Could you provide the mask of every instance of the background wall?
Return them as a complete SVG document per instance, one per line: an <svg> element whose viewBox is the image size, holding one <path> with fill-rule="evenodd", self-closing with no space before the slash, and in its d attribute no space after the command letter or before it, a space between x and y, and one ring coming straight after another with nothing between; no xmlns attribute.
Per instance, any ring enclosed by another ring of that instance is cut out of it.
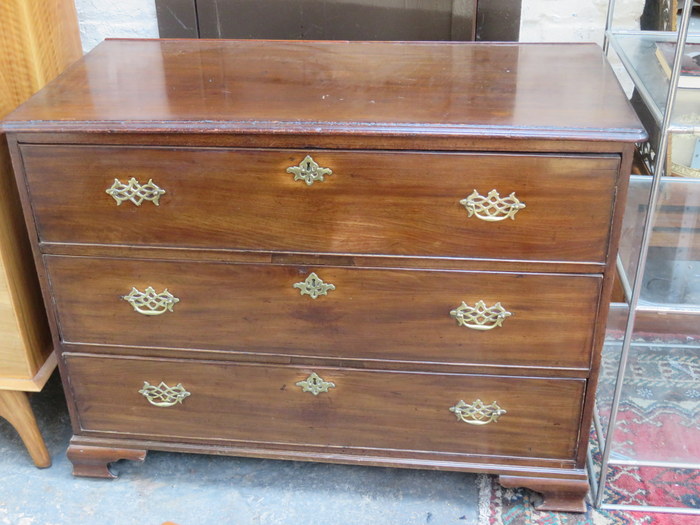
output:
<svg viewBox="0 0 700 525"><path fill-rule="evenodd" d="M143 38L158 38L158 30L154 0L75 0L76 8L78 15L83 52L87 52L104 39L110 37Z"/></svg>
<svg viewBox="0 0 700 525"><path fill-rule="evenodd" d="M543 41L594 41L602 44L603 31L608 0L522 0L521 35L519 40L528 42ZM155 5L155 0L75 0L79 19L83 49L87 52L103 39L109 37L136 37L157 38L158 34ZM638 19L643 6L643 0L617 0L617 23L628 28L638 27Z"/></svg>
<svg viewBox="0 0 700 525"><path fill-rule="evenodd" d="M522 0L522 4L520 41L527 42L547 41L552 42L572 42L591 41L602 44L608 0ZM616 0L615 23L615 28L639 29L639 20L644 4L644 0Z"/></svg>

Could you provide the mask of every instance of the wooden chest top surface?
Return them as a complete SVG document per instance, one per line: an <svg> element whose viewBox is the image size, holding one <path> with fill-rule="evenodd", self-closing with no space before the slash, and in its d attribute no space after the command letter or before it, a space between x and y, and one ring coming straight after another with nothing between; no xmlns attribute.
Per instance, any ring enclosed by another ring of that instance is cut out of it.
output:
<svg viewBox="0 0 700 525"><path fill-rule="evenodd" d="M3 127L8 131L117 131L286 132L358 134L434 135L622 141L632 142L644 139L644 132L599 47L593 44L532 44L268 41L146 40L107 40L73 66L69 70L9 116Z"/></svg>

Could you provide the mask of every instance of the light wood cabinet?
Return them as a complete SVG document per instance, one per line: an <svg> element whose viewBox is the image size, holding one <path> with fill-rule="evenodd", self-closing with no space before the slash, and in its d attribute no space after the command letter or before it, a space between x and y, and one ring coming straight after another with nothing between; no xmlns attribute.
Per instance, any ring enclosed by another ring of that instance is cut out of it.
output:
<svg viewBox="0 0 700 525"><path fill-rule="evenodd" d="M4 135L0 141L0 414L16 428L36 465L42 467L50 466L50 457L37 427L26 393L41 390L56 365L32 256L27 237ZM72 0L4 0L0 5L0 117L4 116L60 73L68 64L80 57L81 52L75 8Z"/></svg>

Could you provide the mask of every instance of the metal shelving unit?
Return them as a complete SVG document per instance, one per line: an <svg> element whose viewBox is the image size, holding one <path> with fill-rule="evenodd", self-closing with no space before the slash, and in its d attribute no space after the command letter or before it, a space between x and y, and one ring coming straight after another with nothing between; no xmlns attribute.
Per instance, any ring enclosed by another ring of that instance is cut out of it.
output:
<svg viewBox="0 0 700 525"><path fill-rule="evenodd" d="M650 342L636 335L635 326L639 316L649 313L685 316L688 322L700 327L700 298L692 293L670 293L662 300L650 293L646 274L657 263L649 257L658 248L652 246L652 237L664 231L664 225L654 228L655 222L662 222L664 206L677 212L681 226L676 234L666 236L662 253L670 254L670 263L676 263L677 254L700 254L700 236L694 230L698 220L697 210L687 202L700 204L700 179L667 176L669 141L674 134L700 136L700 89L678 89L681 59L686 42L700 42L700 33L690 32L692 9L684 9L676 32L636 31L612 31L616 0L609 0L606 28L605 50L612 49L619 58L634 84L637 103L642 105L645 115L641 117L649 129L651 141L639 147L650 175L632 176L630 195L644 196L644 201L635 210L628 204L626 223L636 223L638 236L626 254L622 248L618 263L618 270L627 305L627 317L621 341L608 341L608 365L612 370L618 359L619 364L612 374L611 390L612 394L608 411L599 412L600 406L595 409L594 423L600 454L598 462L589 454L588 465L595 505L604 509L670 512L700 515L700 508L609 503L605 497L610 470L616 467L634 467L700 469L700 456L693 455L693 447L677 447L673 450L653 446L640 453L633 438L623 443L616 441L621 403L634 380L635 367L629 365L648 359L669 359L669 367L683 360L668 357L678 354L679 345L673 341L654 340ZM678 49L669 79L661 68L655 55L657 41L675 41ZM700 339L687 338L682 347L685 356L700 356ZM696 270L688 263L682 268L686 273L696 271L700 280L700 262ZM673 273L673 265L666 261L660 270ZM650 422L648 433L659 433L659 427ZM687 218L690 226L683 228L683 222L687 209L691 211ZM672 439L682 440L683 436L675 435ZM673 275L666 280L673 285ZM684 199L678 204L678 196Z"/></svg>

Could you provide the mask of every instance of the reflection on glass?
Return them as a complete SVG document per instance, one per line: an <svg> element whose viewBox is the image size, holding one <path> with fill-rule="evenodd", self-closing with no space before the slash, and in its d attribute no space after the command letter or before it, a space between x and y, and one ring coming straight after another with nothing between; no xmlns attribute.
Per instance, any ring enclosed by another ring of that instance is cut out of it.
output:
<svg viewBox="0 0 700 525"><path fill-rule="evenodd" d="M658 123L662 122L661 117L665 111L666 99L668 93L669 81L656 56L656 41L663 41L673 42L677 39L673 32L647 32L640 33L631 32L613 34L610 41L626 67L639 92ZM680 89L678 93L671 126L688 126L688 122L682 122L683 118L691 113L697 113L697 90L691 89ZM698 37L688 38L688 42L698 42Z"/></svg>
<svg viewBox="0 0 700 525"><path fill-rule="evenodd" d="M691 179L668 177L661 182L658 207L654 214L654 223L639 305L643 308L666 307L689 311L700 311L700 179ZM651 177L633 176L631 183L623 226L623 234L620 249L620 257L629 282L633 282L648 200ZM700 316L695 321L700 322Z"/></svg>
<svg viewBox="0 0 700 525"><path fill-rule="evenodd" d="M700 341L687 342L687 338L678 334L651 334L636 333L630 351L614 433L611 462L644 461L686 464L700 466ZM597 395L597 411L604 431L606 433L621 343L619 339L607 342L603 355L599 388Z"/></svg>
<svg viewBox="0 0 700 525"><path fill-rule="evenodd" d="M676 468L644 466L610 465L603 503L615 505L634 505L652 507L662 507L684 509L697 509L700 505L700 497L697 490L697 470L688 468ZM690 525L698 522L696 517L687 516L669 515L669 521L656 521L656 523L665 523L679 525Z"/></svg>
<svg viewBox="0 0 700 525"><path fill-rule="evenodd" d="M621 332L617 330L614 334L608 333L602 354L598 387L596 393L596 403L595 420L600 423L600 428L595 428L597 436L600 441L602 446L604 438L607 436L609 425L611 405L615 386L615 380L620 361L621 343Z"/></svg>

